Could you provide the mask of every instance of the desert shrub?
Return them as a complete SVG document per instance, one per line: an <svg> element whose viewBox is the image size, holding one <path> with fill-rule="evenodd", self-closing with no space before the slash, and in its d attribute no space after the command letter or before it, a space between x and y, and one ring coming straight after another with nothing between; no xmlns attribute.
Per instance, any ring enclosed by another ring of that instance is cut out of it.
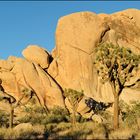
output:
<svg viewBox="0 0 140 140"><path fill-rule="evenodd" d="M129 112L125 112L124 117L124 122L129 126L134 126L132 125L137 124L137 119L140 118L140 102L136 102L134 103L133 103L131 107L128 111Z"/></svg>
<svg viewBox="0 0 140 140"><path fill-rule="evenodd" d="M122 139L135 140L135 138L138 138L134 130L133 130L129 128L124 128L126 129L122 128L120 129L119 129L115 131L111 131L110 135L109 133L109 138L112 139Z"/></svg>
<svg viewBox="0 0 140 140"><path fill-rule="evenodd" d="M8 124L9 120L8 117L9 119L8 114L4 113L6 112L0 111L0 127L7 126Z"/></svg>
<svg viewBox="0 0 140 140"><path fill-rule="evenodd" d="M48 123L50 124L46 124L45 127L45 132L52 132L54 128L56 128L58 124L56 123Z"/></svg>
<svg viewBox="0 0 140 140"><path fill-rule="evenodd" d="M20 123L28 123L29 122L33 124L43 124L44 118L45 120L46 115L41 114L43 115L39 114L26 114L26 115L18 120Z"/></svg>
<svg viewBox="0 0 140 140"><path fill-rule="evenodd" d="M60 107L55 107L49 111L51 112L47 114L46 114L44 109L41 107L33 107L35 108L30 107L26 109L27 114L23 117L19 119L20 124L21 123L25 123L29 122L33 124L44 124L44 125L48 123L57 123L61 122L65 121L63 122L68 122L70 117L69 118L69 114L67 110Z"/></svg>
<svg viewBox="0 0 140 140"><path fill-rule="evenodd" d="M34 108L33 107L33 111L36 113L46 114L45 109L43 107L39 106L38 106Z"/></svg>
<svg viewBox="0 0 140 140"><path fill-rule="evenodd" d="M83 123L88 121L88 119L83 117L83 116L78 113L76 115L76 122ZM70 121L71 121L71 120L70 119Z"/></svg>
<svg viewBox="0 0 140 140"><path fill-rule="evenodd" d="M128 112L130 109L130 105L129 105L125 102L122 100L120 100L119 103L119 107L121 112Z"/></svg>
<svg viewBox="0 0 140 140"><path fill-rule="evenodd" d="M33 96L30 100L29 102L33 105L35 104L39 104L39 102L36 96Z"/></svg>
<svg viewBox="0 0 140 140"><path fill-rule="evenodd" d="M110 131L108 130L112 129L113 125L112 126L113 115L108 111L100 111L99 114L101 117L103 121L101 125L107 130Z"/></svg>
<svg viewBox="0 0 140 140"><path fill-rule="evenodd" d="M46 113L43 107L41 106L34 106L28 105L30 106L26 106L24 109L25 112L30 113L39 113L43 114Z"/></svg>
<svg viewBox="0 0 140 140"><path fill-rule="evenodd" d="M54 108L50 110L50 114L54 115L55 116L61 116L62 120L64 120L64 121L69 119L69 114L68 110L65 109L57 106L55 107Z"/></svg>
<svg viewBox="0 0 140 140"><path fill-rule="evenodd" d="M62 131L66 130L71 129L72 125L70 124L72 123L63 122L59 123L59 125L56 125L58 126L54 128L54 130L55 132Z"/></svg>
<svg viewBox="0 0 140 140"><path fill-rule="evenodd" d="M140 102L133 102L129 105L122 101L121 102L120 106L121 108L121 114L123 122L125 127L131 127L129 126L133 127L136 127L137 123L137 121L140 117Z"/></svg>
<svg viewBox="0 0 140 140"><path fill-rule="evenodd" d="M33 109L32 107L26 107L22 110L27 113L31 113Z"/></svg>
<svg viewBox="0 0 140 140"><path fill-rule="evenodd" d="M102 118L106 120L106 121L110 121L113 117L109 111L101 111L97 114L103 117Z"/></svg>
<svg viewBox="0 0 140 140"><path fill-rule="evenodd" d="M46 118L44 120L44 124L49 123L55 123L64 122L68 122L70 118L69 114L67 110L60 107L53 107L55 108L51 109L49 114L47 114Z"/></svg>

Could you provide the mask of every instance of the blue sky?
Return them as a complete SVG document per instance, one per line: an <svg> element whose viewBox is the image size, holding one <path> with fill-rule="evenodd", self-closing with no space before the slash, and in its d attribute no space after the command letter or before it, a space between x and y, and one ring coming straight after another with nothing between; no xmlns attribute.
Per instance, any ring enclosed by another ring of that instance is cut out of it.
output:
<svg viewBox="0 0 140 140"><path fill-rule="evenodd" d="M45 48L49 51L50 51L54 48L55 44L55 32L58 19L62 16L72 13L82 11L92 11L96 13L111 13L129 8L135 8L140 9L140 2L138 1L90 1L84 0L86 1L62 1L43 1L45 2L34 1L28 2L24 1L16 2L13 1L9 2L0 2L0 59L5 59L10 55L18 56L22 57L21 53L22 51L27 45L32 44L36 44L41 46Z"/></svg>

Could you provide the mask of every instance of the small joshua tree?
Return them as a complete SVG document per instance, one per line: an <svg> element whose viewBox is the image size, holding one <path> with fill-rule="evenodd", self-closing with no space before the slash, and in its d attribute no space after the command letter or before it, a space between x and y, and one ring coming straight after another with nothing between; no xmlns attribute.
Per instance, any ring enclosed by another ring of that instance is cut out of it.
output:
<svg viewBox="0 0 140 140"><path fill-rule="evenodd" d="M140 63L140 55L138 55L134 54L131 50L123 47L115 46L112 44L102 44L104 45L99 45L96 49L96 57L94 63L97 69L97 72L101 78L102 82L104 83L107 81L109 81L110 85L111 85L114 97L114 129L117 129L119 126L119 96L122 92L124 88L129 87L134 87L140 80L140 79L135 80L134 82L129 85L126 84L130 81L130 79L134 77L134 74L132 73L136 72Z"/></svg>
<svg viewBox="0 0 140 140"><path fill-rule="evenodd" d="M83 91L79 92L75 90L71 89L65 89L64 96L68 98L70 105L71 103L73 113L72 118L72 123L74 127L76 124L76 114L78 106L78 104L81 100L82 99L84 94L83 95Z"/></svg>
<svg viewBox="0 0 140 140"><path fill-rule="evenodd" d="M1 86L2 80L0 83L0 100L7 100L5 101L9 104L10 108L9 124L9 127L12 128L13 126L14 116L14 112L15 108L21 105L23 105L27 103L32 97L32 91L26 88L23 88L25 89L21 92L23 93L21 97L17 100L12 96L4 91L3 87ZM23 104L23 103L20 102L26 97L29 96L30 94L30 97L28 101L25 101L27 102Z"/></svg>
<svg viewBox="0 0 140 140"><path fill-rule="evenodd" d="M5 100L9 103L10 107L10 111L9 122L9 127L12 128L13 124L13 123L14 109L12 105L13 104L16 102L16 99L12 96L8 94L5 92L4 93L4 89L3 91L1 87L0 94L0 100Z"/></svg>

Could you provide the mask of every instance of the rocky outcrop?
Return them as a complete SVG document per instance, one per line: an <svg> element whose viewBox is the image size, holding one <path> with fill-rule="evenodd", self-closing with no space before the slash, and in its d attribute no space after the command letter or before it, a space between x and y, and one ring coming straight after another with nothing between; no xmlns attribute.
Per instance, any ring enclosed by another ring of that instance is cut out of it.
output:
<svg viewBox="0 0 140 140"><path fill-rule="evenodd" d="M101 36L109 29L107 25L103 23L101 19L95 14L90 12L79 12L81 13L77 13L66 16L61 18L58 23L56 33L56 38L55 61L51 64L49 69L48 69L50 74L53 75L63 88L70 88L78 90L78 91L83 90L86 95L87 96L91 97L95 97L96 93L96 88L95 90L96 82L96 78L97 78L94 70L95 70L93 65L94 51L95 48L100 41ZM52 68L53 66L53 70L50 70Z"/></svg>
<svg viewBox="0 0 140 140"><path fill-rule="evenodd" d="M134 53L140 54L140 26L139 22L140 11L135 9L130 9L123 11L109 15L105 14L97 14L89 12L82 12L76 13L60 18L58 22L56 33L56 47L52 53L54 57L54 61L50 65L48 71L57 81L61 85L63 89L68 88L79 90L83 90L86 96L95 98L95 99L107 102L113 101L113 96L110 84L108 83L102 84L100 81L100 77L97 76L95 68L93 64L94 58L94 50L98 44L105 43L111 43L122 46L130 48ZM131 93L136 92L134 91L129 92L125 90L122 94L121 98L125 100L128 93L130 97L131 96L135 95ZM137 94L137 99L140 99L140 94ZM136 76L138 78L140 77Z"/></svg>
<svg viewBox="0 0 140 140"><path fill-rule="evenodd" d="M48 74L37 64L35 62L33 63L27 60L20 58L16 58L16 61L14 61L14 66L12 70L8 71L3 71L3 69L0 73L0 79L2 80L2 84L1 84L4 89L5 92L16 98L17 101L22 97L24 93L22 92L26 89L30 90L36 94L38 98L41 105L50 108L54 106L60 106L64 108L65 107L62 92L60 88L50 75Z"/></svg>
<svg viewBox="0 0 140 140"><path fill-rule="evenodd" d="M58 105L63 107L67 106L70 110L70 106L66 98L64 104L63 90L66 88L71 88L79 91L84 90L85 97L80 101L78 108L78 113L79 111L82 115L90 109L86 107L84 100L88 97L91 97L98 101L109 102L113 102L113 96L110 84L108 83L102 84L96 72L95 64L93 64L95 55L94 49L100 44L105 43L111 43L129 48L135 53L140 54L140 10L133 9L129 9L124 11L118 12L110 15L104 14L97 14L90 12L82 12L71 14L67 16L60 18L57 25L56 34L56 46L53 50L51 54L44 49L40 47L35 45L31 45L26 48L22 53L25 59L18 58L14 57L10 57L6 60L0 60L0 78L2 81L2 85L5 91L14 96L18 99L22 95L21 91L25 88L27 88L34 92L37 96L41 104L48 107L53 107L54 105ZM140 100L140 95L139 93L140 89L139 87L136 89L125 89L120 97L128 102L132 99L133 100ZM130 83L137 80L140 76L140 70L134 73L135 77L128 82Z"/></svg>

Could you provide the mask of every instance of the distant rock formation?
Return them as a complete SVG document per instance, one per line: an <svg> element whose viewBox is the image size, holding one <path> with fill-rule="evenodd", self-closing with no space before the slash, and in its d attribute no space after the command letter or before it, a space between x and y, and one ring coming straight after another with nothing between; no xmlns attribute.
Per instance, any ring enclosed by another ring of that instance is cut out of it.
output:
<svg viewBox="0 0 140 140"><path fill-rule="evenodd" d="M66 88L71 88L79 91L84 90L85 97L83 98L89 97L93 98L99 101L109 102L113 101L113 96L110 84L108 83L102 84L96 72L95 67L93 63L95 54L94 51L98 44L110 42L117 45L127 47L131 49L135 53L140 54L140 10L134 9L130 9L115 13L110 15L104 14L97 14L90 12L82 12L76 13L63 17L59 19L56 31L56 46L53 50L51 54L44 49L40 47L35 45L31 45L26 48L22 53L25 58L10 57L6 60L0 60L0 78L2 81L2 85L6 93L7 92L18 100L22 93L21 93L24 88L27 88L33 91L37 96L41 104L50 108L56 105L63 107L67 106L69 109L68 101L64 99L63 94L63 90ZM125 89L120 97L127 102L131 100L140 100L140 89L135 90L133 89ZM78 110L84 114L84 108L87 112L87 109L84 103L84 99L80 103ZM140 69L136 74L136 78L129 80L137 80L140 76Z"/></svg>

